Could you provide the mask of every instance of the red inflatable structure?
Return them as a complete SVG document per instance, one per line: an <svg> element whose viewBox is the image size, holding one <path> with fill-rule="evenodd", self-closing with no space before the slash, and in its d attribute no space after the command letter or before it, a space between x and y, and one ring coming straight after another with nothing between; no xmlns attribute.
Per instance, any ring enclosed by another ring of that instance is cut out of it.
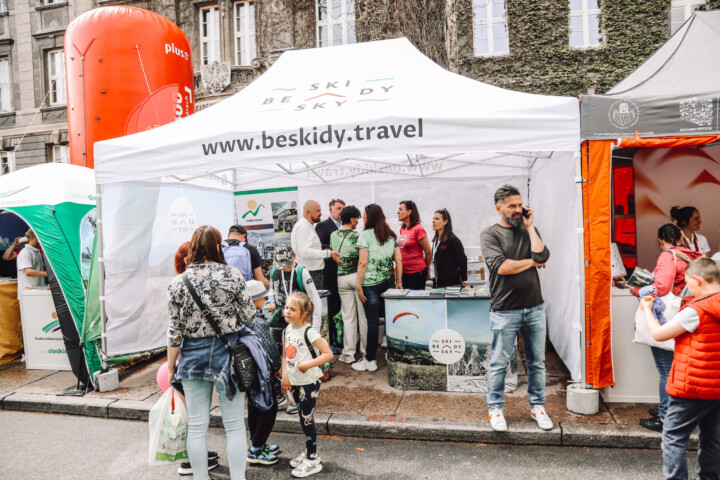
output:
<svg viewBox="0 0 720 480"><path fill-rule="evenodd" d="M155 13L139 8L124 6L108 6L92 10L75 19L67 28L65 36L65 61L66 65L70 154L72 164L94 168L93 146L95 142L148 130L194 113L193 72L190 44L185 34L169 20Z"/></svg>

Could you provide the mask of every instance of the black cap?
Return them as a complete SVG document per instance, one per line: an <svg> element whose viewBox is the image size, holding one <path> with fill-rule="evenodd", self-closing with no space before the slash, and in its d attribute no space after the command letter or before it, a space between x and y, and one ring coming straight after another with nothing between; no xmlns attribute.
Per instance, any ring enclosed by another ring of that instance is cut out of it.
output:
<svg viewBox="0 0 720 480"><path fill-rule="evenodd" d="M229 232L230 233L247 234L247 230L243 226L239 225L234 225L230 227Z"/></svg>

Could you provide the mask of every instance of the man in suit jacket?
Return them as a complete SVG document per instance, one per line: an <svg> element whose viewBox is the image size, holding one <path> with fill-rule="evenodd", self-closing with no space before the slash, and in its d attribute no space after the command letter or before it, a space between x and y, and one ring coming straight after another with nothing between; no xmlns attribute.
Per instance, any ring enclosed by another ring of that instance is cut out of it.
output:
<svg viewBox="0 0 720 480"><path fill-rule="evenodd" d="M342 345L337 341L337 334L334 322L334 316L340 311L341 305L338 289L337 276L337 263L332 259L326 259L323 271L323 288L331 293L328 302L330 344L333 350L337 350L335 353L342 349ZM340 217L340 213L345 206L345 201L338 199L332 199L329 204L329 211L330 217L316 224L316 231L321 242L323 249L330 249L330 237L333 232L341 227Z"/></svg>

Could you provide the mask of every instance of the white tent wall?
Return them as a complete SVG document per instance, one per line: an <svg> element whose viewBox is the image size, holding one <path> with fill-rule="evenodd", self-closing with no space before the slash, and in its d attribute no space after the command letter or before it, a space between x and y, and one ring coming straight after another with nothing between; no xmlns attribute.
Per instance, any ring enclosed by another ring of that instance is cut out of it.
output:
<svg viewBox="0 0 720 480"><path fill-rule="evenodd" d="M402 200L413 200L417 205L423 225L429 236L432 237L432 217L434 212L443 207L449 211L453 221L453 231L460 239L465 247L480 246L480 234L484 228L497 222L497 214L492 200L495 190L507 182L517 186L526 192L528 176L526 169L518 169L513 176L510 171L506 176L451 178L437 178L392 180L381 182L361 182L350 185L327 184L299 187L300 207L307 200L312 199L320 202L326 219L329 201L334 198L341 198L348 204L353 204L361 210L370 203L376 203L382 207L390 226L398 234L400 225L395 214Z"/></svg>
<svg viewBox="0 0 720 480"><path fill-rule="evenodd" d="M103 236L103 266L105 274L104 310L107 316L106 329L106 354L111 357L161 348L167 344L166 332L168 323L167 288L175 273L174 256L180 244L189 241L194 230L199 226L209 224L226 233L234 218L233 197L232 192L195 186L190 184L140 182L102 185L102 218L113 220L102 222Z"/></svg>
<svg viewBox="0 0 720 480"><path fill-rule="evenodd" d="M581 308L581 293L582 287L580 249L582 239L579 235L578 214L579 203L575 179L580 155L574 152L553 152L549 158L539 158L534 162L530 173L529 190L529 203L537 213L536 226L551 254L546 268L539 270L548 323L548 336L559 355L569 370L574 381L580 381L582 376L584 312Z"/></svg>

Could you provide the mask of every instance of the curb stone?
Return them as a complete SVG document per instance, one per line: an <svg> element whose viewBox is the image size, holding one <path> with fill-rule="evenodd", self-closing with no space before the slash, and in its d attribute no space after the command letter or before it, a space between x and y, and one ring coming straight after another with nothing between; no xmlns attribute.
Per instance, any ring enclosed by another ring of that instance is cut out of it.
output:
<svg viewBox="0 0 720 480"><path fill-rule="evenodd" d="M488 422L440 419L408 418L389 416L368 416L345 414L332 414L328 426L330 435L433 441L445 441L554 446L562 445L562 430L557 426L548 432L540 430L534 422L510 422L508 432L496 432L491 429Z"/></svg>
<svg viewBox="0 0 720 480"><path fill-rule="evenodd" d="M661 436L660 432L654 432L637 425L609 424L581 423L561 423L563 446L622 448L647 449L661 449ZM688 449L697 450L698 436L696 431L690 438Z"/></svg>
<svg viewBox="0 0 720 480"><path fill-rule="evenodd" d="M494 432L487 421L419 418L381 415L363 415L316 412L315 417L319 435L329 435L386 439L528 445L645 449L661 449L661 435L636 425L560 422L550 431L541 431L534 422L509 422L509 432ZM156 402L94 397L75 397L15 392L0 392L0 409L75 415L130 420L147 421L149 412ZM297 415L288 415L280 409L276 420L274 432L303 434ZM222 427L221 409L216 407L211 410L211 427ZM697 450L698 437L696 432L690 437L689 450Z"/></svg>
<svg viewBox="0 0 720 480"><path fill-rule="evenodd" d="M77 415L108 418L108 406L118 400L116 399L91 397L73 397L42 394L20 393L16 392L3 398L3 405L6 410L34 411L50 413L71 414Z"/></svg>
<svg viewBox="0 0 720 480"><path fill-rule="evenodd" d="M155 404L155 402L151 402L134 400L118 400L108 406L108 418L131 420L137 420L148 421L150 411Z"/></svg>
<svg viewBox="0 0 720 480"><path fill-rule="evenodd" d="M302 427L300 426L297 414L287 415L284 410L279 410L276 419L273 429L274 432L285 433L303 434ZM316 412L314 415L318 435L327 435L329 431L328 426L329 419L336 414L329 414L320 412ZM211 410L210 419L210 427L222 428L223 427L220 407L215 407ZM246 426L247 424L247 409L245 409Z"/></svg>
<svg viewBox="0 0 720 480"><path fill-rule="evenodd" d="M6 392L0 391L0 409L4 409L4 398L12 394L12 392Z"/></svg>

